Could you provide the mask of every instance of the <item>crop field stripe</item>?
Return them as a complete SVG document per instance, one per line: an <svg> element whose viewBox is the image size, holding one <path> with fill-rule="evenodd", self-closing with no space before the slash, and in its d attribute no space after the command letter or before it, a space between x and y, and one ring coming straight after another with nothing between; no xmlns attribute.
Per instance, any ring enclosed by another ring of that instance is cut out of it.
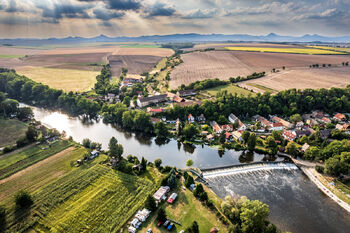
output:
<svg viewBox="0 0 350 233"><path fill-rule="evenodd" d="M262 52L281 53L303 54L308 54L313 55L311 54L326 55L333 55L331 54L337 55L341 55L348 54L344 52L327 50L314 48L274 48L254 47L224 47L228 50L233 51L243 51Z"/></svg>
<svg viewBox="0 0 350 233"><path fill-rule="evenodd" d="M52 147L46 150L41 150L42 145L28 149L31 151L33 150L34 153L27 155L28 150L21 152L18 154L12 155L1 160L0 161L0 179L5 178L21 170L30 166L51 156L71 146L71 144L66 141L60 141L53 144ZM17 158L17 160L12 160L13 156Z"/></svg>

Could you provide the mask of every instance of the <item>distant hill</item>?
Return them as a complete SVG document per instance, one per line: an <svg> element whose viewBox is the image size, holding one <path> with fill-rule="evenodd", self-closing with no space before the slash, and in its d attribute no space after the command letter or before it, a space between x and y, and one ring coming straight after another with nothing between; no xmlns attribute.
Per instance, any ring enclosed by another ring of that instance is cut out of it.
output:
<svg viewBox="0 0 350 233"><path fill-rule="evenodd" d="M110 37L103 35L91 38L78 37L56 38L40 39L30 38L8 39L0 39L0 45L24 45L37 46L45 44L55 44L78 43L105 42L154 42L158 43L181 42L223 42L227 41L234 42L276 42L280 43L287 42L303 43L310 42L335 43L350 43L350 36L332 37L328 37L315 34L311 35L307 34L301 37L287 36L283 36L272 33L267 35L257 36L246 34L233 34L229 35L223 34L201 34L192 33L188 34L157 35L133 37Z"/></svg>

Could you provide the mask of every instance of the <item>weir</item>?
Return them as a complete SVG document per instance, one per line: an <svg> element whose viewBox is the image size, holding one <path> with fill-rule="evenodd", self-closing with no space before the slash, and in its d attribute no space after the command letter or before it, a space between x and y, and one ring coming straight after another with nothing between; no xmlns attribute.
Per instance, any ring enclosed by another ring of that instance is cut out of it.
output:
<svg viewBox="0 0 350 233"><path fill-rule="evenodd" d="M202 173L202 177L205 179L218 176L224 176L237 174L241 173L245 173L258 171L277 170L297 170L299 169L294 163L290 162L252 162L254 163L227 166L223 166L214 168L205 168L201 169Z"/></svg>

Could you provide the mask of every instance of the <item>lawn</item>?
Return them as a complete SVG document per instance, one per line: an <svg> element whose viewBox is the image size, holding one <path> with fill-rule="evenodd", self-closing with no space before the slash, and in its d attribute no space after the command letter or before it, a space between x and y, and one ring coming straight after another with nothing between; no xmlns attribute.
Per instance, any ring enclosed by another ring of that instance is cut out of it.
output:
<svg viewBox="0 0 350 233"><path fill-rule="evenodd" d="M17 71L20 75L24 75L33 80L48 85L53 88L57 89L61 89L67 92L71 91L75 92L86 91L90 90L94 85L96 81L96 77L101 72L95 71L82 70L68 69L61 69L41 67L26 67L20 69Z"/></svg>
<svg viewBox="0 0 350 233"><path fill-rule="evenodd" d="M0 54L0 59L4 59L19 58L26 56L24 55L19 55L5 54Z"/></svg>
<svg viewBox="0 0 350 233"><path fill-rule="evenodd" d="M0 180L11 175L42 160L51 156L71 146L71 143L67 141L59 141L54 143L50 147L47 145L38 145L30 148L19 153L6 156L6 154L0 157Z"/></svg>
<svg viewBox="0 0 350 233"><path fill-rule="evenodd" d="M204 90L204 92L205 92L212 96L216 96L218 92L227 91L228 95L229 93L234 95L236 94L240 96L241 95L245 96L246 97L250 95L255 96L253 95L257 95L255 93L248 90L244 89L232 84L227 85L219 86L216 87Z"/></svg>
<svg viewBox="0 0 350 233"><path fill-rule="evenodd" d="M174 232L179 232L186 229L188 227L195 221L198 223L200 232L208 232L213 227L220 229L220 232L228 232L227 227L217 218L216 213L212 211L193 196L193 193L187 189L185 191L178 187L177 192L179 195L174 204L172 205L165 203L164 204L167 217L181 223L181 226L176 224L176 228ZM157 233L162 232L162 233L169 232L163 227L159 228L157 227L156 214L154 214L152 219L148 220L148 225L143 227L140 232L145 232L148 228L152 228L153 232Z"/></svg>
<svg viewBox="0 0 350 233"><path fill-rule="evenodd" d="M246 84L253 87L255 87L262 90L266 92L274 93L277 92L277 91L271 88L269 88L265 86L259 84L251 83Z"/></svg>
<svg viewBox="0 0 350 233"><path fill-rule="evenodd" d="M10 119L4 120L6 119L0 119L0 148L9 145L15 144L18 138L25 135L25 133L27 129L27 124L15 119Z"/></svg>
<svg viewBox="0 0 350 233"><path fill-rule="evenodd" d="M10 231L25 231L31 229L38 232L119 232L131 216L144 205L145 200L148 194L153 193L155 185L147 179L125 174L111 169L103 165L97 164L87 168L82 167L75 169L66 175L42 188L33 193L34 205L28 213L21 212L16 214L12 212L8 226Z"/></svg>
<svg viewBox="0 0 350 233"><path fill-rule="evenodd" d="M327 50L315 48L277 48L257 47L226 47L227 50L236 51L243 51L262 52L281 53L303 54L318 55L323 55L321 54L330 55L335 55L348 54L344 52Z"/></svg>

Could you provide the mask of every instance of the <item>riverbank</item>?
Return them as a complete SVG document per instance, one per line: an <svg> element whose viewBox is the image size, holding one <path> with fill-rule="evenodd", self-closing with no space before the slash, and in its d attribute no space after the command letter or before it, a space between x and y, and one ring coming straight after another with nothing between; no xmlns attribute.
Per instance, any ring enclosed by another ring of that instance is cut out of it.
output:
<svg viewBox="0 0 350 233"><path fill-rule="evenodd" d="M350 213L350 205L338 197L332 190L334 190L335 189L328 186L330 185L323 184L323 182L319 181L322 179L322 175L320 174L313 168L300 167L300 168L309 179L325 194L343 208L349 213Z"/></svg>

